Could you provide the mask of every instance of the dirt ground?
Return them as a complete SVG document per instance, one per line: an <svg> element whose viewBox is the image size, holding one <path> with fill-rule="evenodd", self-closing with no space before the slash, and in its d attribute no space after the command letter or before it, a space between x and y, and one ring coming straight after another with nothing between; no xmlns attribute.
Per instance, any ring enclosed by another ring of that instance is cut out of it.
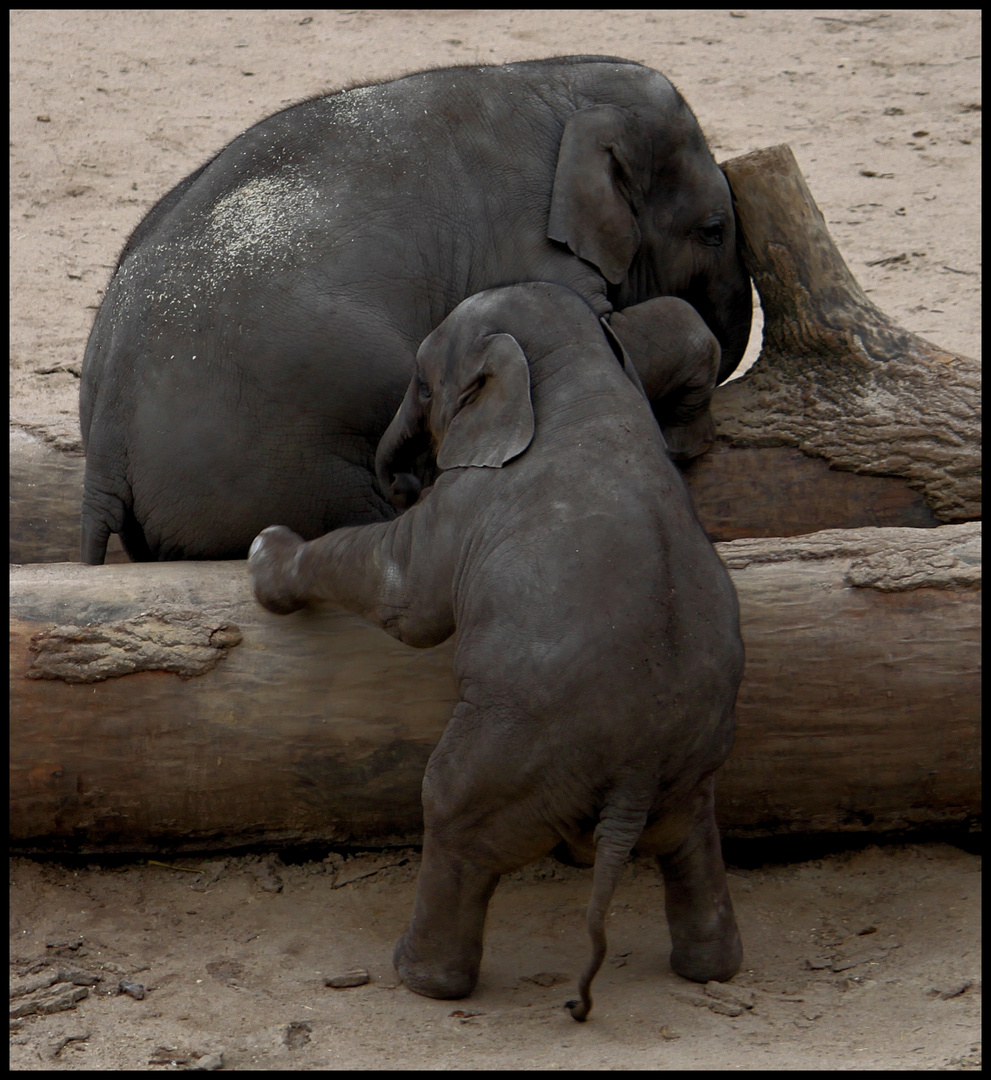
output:
<svg viewBox="0 0 991 1080"><path fill-rule="evenodd" d="M391 948L409 918L418 856L409 850L285 866L276 856L162 860L165 865L73 868L14 859L11 910L12 989L57 974L57 985L12 998L12 1007L62 1000L100 978L73 1010L25 1017L12 1035L13 1068L122 1070L185 1065L242 1069L466 1068L689 1069L977 1069L980 1059L979 859L952 846L929 844L867 849L797 864L733 870L730 880L746 952L743 971L730 983L701 987L674 976L666 963L670 945L663 916L663 888L655 868L645 862L628 867L609 916L609 956L593 988L596 1003L588 1023L579 1026L563 1008L589 952L583 926L591 873L543 861L502 882L491 905L481 980L470 1000L442 1002L419 997L396 985ZM327 987L324 979L365 969L371 981L351 989Z"/></svg>
<svg viewBox="0 0 991 1080"><path fill-rule="evenodd" d="M979 1067L980 981L979 858L954 846L931 843L867 848L798 863L732 869L731 881L746 952L744 970L729 984L706 991L671 974L660 881L646 865L630 867L609 916L610 956L596 983L593 1017L579 1027L562 1008L588 955L583 916L589 874L546 862L503 882L493 902L480 987L465 1003L435 1002L396 987L390 952L411 907L416 853L375 853L287 865L272 855L160 860L201 873L153 864L71 866L14 859L11 881L12 1028L11 1065L16 1069L277 1068L533 1068L950 1069ZM570 53L606 53L639 59L669 75L695 109L718 160L780 142L790 143L844 257L875 303L907 328L957 353L980 355L981 13L974 11L854 11L292 11L13 11L11 74L11 418L63 448L78 448L77 393L82 352L93 313L120 248L152 202L244 128L294 100L352 81L390 77L431 65L506 61ZM340 990L323 983L354 968L368 969L368 984Z"/></svg>

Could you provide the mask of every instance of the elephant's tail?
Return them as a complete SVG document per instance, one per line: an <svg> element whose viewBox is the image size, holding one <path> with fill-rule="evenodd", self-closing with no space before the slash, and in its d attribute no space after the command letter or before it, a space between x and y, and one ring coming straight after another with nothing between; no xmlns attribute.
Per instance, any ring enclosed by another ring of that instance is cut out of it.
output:
<svg viewBox="0 0 991 1080"><path fill-rule="evenodd" d="M569 1001L566 1005L575 1020L582 1022L586 1020L592 1005L590 986L605 957L607 946L605 928L605 918L624 865L646 824L647 810L610 803L603 809L595 834L596 853L593 875L592 893L587 911L587 926L592 945L592 956L579 981L580 1000Z"/></svg>
<svg viewBox="0 0 991 1080"><path fill-rule="evenodd" d="M119 534L129 557L135 561L149 561L154 557L148 548L143 531L133 516L131 491L126 482L103 473L94 464L96 457L91 448L87 456L81 512L81 563L92 565L104 564L110 534Z"/></svg>
<svg viewBox="0 0 991 1080"><path fill-rule="evenodd" d="M108 543L111 533L119 531L123 515L123 507L118 498L99 492L99 487L93 480L87 467L81 512L81 544L80 555L82 564L99 565L104 563Z"/></svg>

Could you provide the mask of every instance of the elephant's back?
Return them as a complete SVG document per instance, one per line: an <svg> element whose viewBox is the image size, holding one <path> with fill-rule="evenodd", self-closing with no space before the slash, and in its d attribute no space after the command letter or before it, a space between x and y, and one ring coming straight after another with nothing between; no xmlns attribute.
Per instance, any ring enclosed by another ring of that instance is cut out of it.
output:
<svg viewBox="0 0 991 1080"><path fill-rule="evenodd" d="M125 247L94 328L98 353L106 355L113 334L143 333L150 340L196 329L188 324L205 321L212 335L224 317L240 324L255 311L312 321L327 333L342 335L342 328L313 319L312 305L324 316L334 308L318 298L349 300L357 296L381 318L415 322L405 329L414 345L465 296L511 277L521 279L550 256L544 234L561 131L569 113L596 100L616 96L618 84L634 96L645 78L664 78L630 61L609 57L564 57L499 66L470 66L423 72L300 102L253 125L172 190L148 213ZM144 356L145 342L132 351Z"/></svg>
<svg viewBox="0 0 991 1080"><path fill-rule="evenodd" d="M455 608L459 640L459 676L474 681L500 678L508 686L538 687L543 709L554 710L565 699L573 708L608 718L624 700L636 715L657 714L656 704L688 697L702 683L731 701L742 667L738 606L731 579L696 517L676 467L665 458L657 429L637 431L628 419L617 422L617 438L626 437L623 449L603 463L600 453L612 435L591 431L565 456L544 453L546 468L533 464L542 450L536 443L522 457L498 470L466 470L465 480L478 485L477 504L499 509L466 512L481 525L466 531L456 582Z"/></svg>
<svg viewBox="0 0 991 1080"><path fill-rule="evenodd" d="M476 219L478 188L539 188L548 201L560 135L566 117L577 108L624 93L636 95L643 80L664 78L634 62L612 57L578 56L491 66L479 65L433 70L309 99L257 122L164 196L134 231L119 261L117 276L150 280L154 273L160 291L170 288L168 269L175 264L194 266L203 286L238 275L258 276L310 269L344 282L369 259L367 243L395 244L397 224L407 244L415 244L417 229L439 225L431 210L446 216L452 225L460 214ZM180 286L188 292L193 282L185 275ZM496 219L505 229L505 214Z"/></svg>
<svg viewBox="0 0 991 1080"><path fill-rule="evenodd" d="M468 681L490 680L497 671L505 687L523 687L519 709L582 716L593 731L624 723L641 726L648 741L661 738L677 712L715 734L728 720L743 664L737 599L730 577L698 521L683 480L669 457L649 407L609 350L586 350L530 386L537 425L530 449L500 470L465 470L479 475L464 479L477 486L477 506L499 506L498 514L478 512L480 528L463 547L466 565L457 580L465 583L458 610L459 664ZM569 383L580 363L581 395Z"/></svg>
<svg viewBox="0 0 991 1080"><path fill-rule="evenodd" d="M407 328L412 347L463 297L450 291L447 283L471 276L466 253L456 245L466 230L459 222L489 220L480 203L479 171L488 171L473 134L436 101L440 91L424 75L418 96L389 83L304 102L256 124L170 192L149 213L126 244L94 325L95 361L135 334L148 340L130 342L134 356L154 355L153 341L206 332L208 349L220 350L224 318L239 326L256 316L308 323L337 338L348 336L332 315L353 302L382 321L414 322L421 293L441 293L439 308ZM487 237L476 236L472 247L488 248ZM470 116L472 104L458 103Z"/></svg>
<svg viewBox="0 0 991 1080"><path fill-rule="evenodd" d="M406 383L417 343L432 327L430 313L422 313L403 294L417 291L416 274L383 273L382 258L394 269L401 255L394 214L387 205L369 213L370 170L383 152L380 139L368 131L366 141L343 137L348 123L321 99L299 104L250 128L155 205L127 243L96 317L86 350L82 381L84 429L97 398L127 384L135 372L199 372L218 394L226 387L236 395L258 378L277 399L282 378L291 398L293 377L310 399L335 400L337 390L359 396L366 384L372 408L386 379L389 403ZM357 353L369 359L361 379L337 360ZM391 203L404 196L393 190ZM300 363L307 374L300 383Z"/></svg>

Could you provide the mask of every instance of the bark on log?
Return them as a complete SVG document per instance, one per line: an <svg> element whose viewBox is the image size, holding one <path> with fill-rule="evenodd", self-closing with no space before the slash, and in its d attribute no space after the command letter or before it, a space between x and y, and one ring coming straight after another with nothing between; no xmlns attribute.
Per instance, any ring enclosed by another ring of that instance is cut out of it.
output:
<svg viewBox="0 0 991 1080"><path fill-rule="evenodd" d="M80 508L84 462L82 455L63 453L49 446L38 436L11 426L9 430L9 529L10 559L14 562L44 562L75 561L79 559Z"/></svg>
<svg viewBox="0 0 991 1080"><path fill-rule="evenodd" d="M452 643L421 652L407 648L355 617L330 608L279 619L253 603L243 562L110 566L40 565L11 568L11 840L17 851L183 851L257 843L386 842L416 837L421 825L419 790L424 764L457 699L450 672ZM794 539L748 540L719 545L740 596L747 666L739 701L737 747L719 777L719 815L726 836L747 837L789 832L887 830L966 820L979 812L979 524L927 529L837 530Z"/></svg>
<svg viewBox="0 0 991 1080"><path fill-rule="evenodd" d="M980 373L977 361L944 350L900 328L872 304L842 260L789 147L783 145L755 151L724 163L739 217L745 261L759 294L764 316L764 337L761 355L748 374L717 389L712 407L719 441L715 450L687 467L686 476L701 518L714 539L795 534L823 528L869 525L927 525L980 518Z"/></svg>

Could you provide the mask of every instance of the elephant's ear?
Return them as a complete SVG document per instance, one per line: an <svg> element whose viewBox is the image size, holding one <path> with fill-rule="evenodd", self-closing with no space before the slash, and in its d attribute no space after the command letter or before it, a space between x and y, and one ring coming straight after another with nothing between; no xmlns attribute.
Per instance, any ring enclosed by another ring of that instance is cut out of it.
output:
<svg viewBox="0 0 991 1080"><path fill-rule="evenodd" d="M521 347L512 335L501 333L488 336L482 352L473 391L451 421L437 455L437 466L442 469L470 466L500 467L527 449L534 435L534 418L530 395L529 365Z"/></svg>
<svg viewBox="0 0 991 1080"><path fill-rule="evenodd" d="M617 106L599 105L574 112L566 122L560 147L552 195L547 235L550 239L564 243L579 257L595 265L610 283L617 284L622 281L639 247L641 236L630 201L634 186L631 152L631 116Z"/></svg>

